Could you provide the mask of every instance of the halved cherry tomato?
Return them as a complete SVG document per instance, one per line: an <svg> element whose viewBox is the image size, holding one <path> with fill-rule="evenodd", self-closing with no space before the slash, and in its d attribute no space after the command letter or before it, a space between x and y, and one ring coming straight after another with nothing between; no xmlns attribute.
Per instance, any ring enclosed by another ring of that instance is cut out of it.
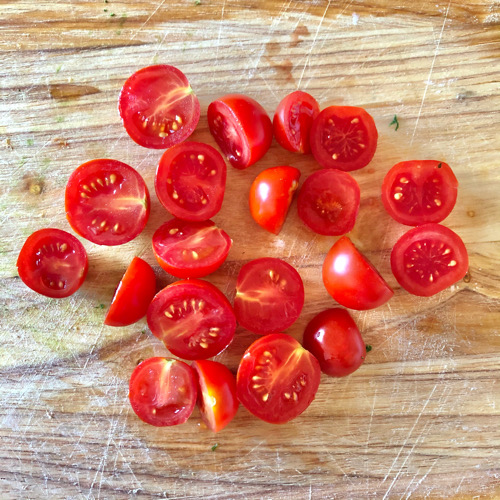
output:
<svg viewBox="0 0 500 500"><path fill-rule="evenodd" d="M248 330L262 335L281 331L291 326L298 319L304 303L304 288L302 280L298 272L290 265L281 259L273 258L259 258L249 262L242 267L237 277L236 294L234 301L234 311L239 324Z"/></svg>
<svg viewBox="0 0 500 500"><path fill-rule="evenodd" d="M261 227L274 234L278 234L282 227L294 194L298 187L298 181L301 175L299 170L290 166L281 166L277 167L269 168L260 173L253 182L250 189L249 199L250 211L253 218Z"/></svg>
<svg viewBox="0 0 500 500"><path fill-rule="evenodd" d="M65 198L66 216L73 230L83 237L97 244L110 246L123 244L130 241L140 234L147 222L150 211L150 198L146 185L140 174L128 165L119 161L110 159L95 159L81 165L71 174L66 187Z"/></svg>
<svg viewBox="0 0 500 500"><path fill-rule="evenodd" d="M129 399L133 410L140 419L149 424L158 427L178 425L187 421L194 409L197 397L197 386L195 373L191 367L182 361L170 358L154 357L141 362L133 371L129 384Z"/></svg>
<svg viewBox="0 0 500 500"><path fill-rule="evenodd" d="M329 294L340 304L351 309L364 310L378 307L388 301L394 295L393 291L374 267L356 248L348 237L344 236L337 241L330 249L325 259L322 270L323 282Z"/></svg>
<svg viewBox="0 0 500 500"><path fill-rule="evenodd" d="M320 165L326 168L335 168L345 171L352 171L365 167L372 159L376 150L378 135L374 120L363 108L347 106L330 106L321 111L312 124L310 139L312 153Z"/></svg>
<svg viewBox="0 0 500 500"><path fill-rule="evenodd" d="M226 182L226 165L220 153L208 144L193 142L183 142L167 150L161 158L156 172L155 187L158 198L165 208L174 216L185 220L198 221L206 220L212 217L220 210L223 200Z"/></svg>
<svg viewBox="0 0 500 500"><path fill-rule="evenodd" d="M146 315L148 307L156 292L156 281L154 271L148 263L138 257L135 256L122 278L116 290L104 322L107 326L126 326L134 323Z"/></svg>
<svg viewBox="0 0 500 500"><path fill-rule="evenodd" d="M237 411L239 404L236 393L236 381L235 377L227 367L218 362L206 360L198 360L191 363L198 376L198 403L203 421L211 431L217 432L225 428L234 417Z"/></svg>
<svg viewBox="0 0 500 500"><path fill-rule="evenodd" d="M121 91L119 98L119 112L126 130L130 137L138 144L146 148L161 149L166 149L188 138L194 130L199 120L200 114L200 104L185 75L175 67L166 65L156 65L141 69L128 78Z"/></svg>
<svg viewBox="0 0 500 500"><path fill-rule="evenodd" d="M209 105L207 113L209 129L216 142L233 167L240 169L247 168L263 157L271 145L273 134L273 127L271 121L264 108L255 100L247 96L239 94L228 94L214 101Z"/></svg>
<svg viewBox="0 0 500 500"><path fill-rule="evenodd" d="M267 422L277 424L285 423L299 416L313 401L320 383L321 373L320 366L316 358L289 335L279 333L264 336L255 341L246 351L240 363L237 374L237 394L240 401L252 414Z"/></svg>
<svg viewBox="0 0 500 500"><path fill-rule="evenodd" d="M155 296L148 309L147 316L148 325L154 335L163 341L172 354L184 359L206 359L216 355L223 351L233 339L236 327L236 319L229 301L215 286L208 282L196 279L190 279L176 282L166 287Z"/></svg>
<svg viewBox="0 0 500 500"><path fill-rule="evenodd" d="M174 276L181 278L197 278L205 276L215 271L220 267L226 258L233 242L226 232L216 226L213 221L190 222L175 218L163 224L154 234L152 242L154 255L163 269Z"/></svg>
<svg viewBox="0 0 500 500"><path fill-rule="evenodd" d="M300 91L295 91L288 95L279 103L274 116L273 123L274 135L278 143L284 148L293 152L306 153L310 153L310 147L309 136L312 123L320 111L318 103L310 94Z"/></svg>
<svg viewBox="0 0 500 500"><path fill-rule="evenodd" d="M394 276L401 286L412 294L425 297L434 295L460 280L466 275L468 268L468 254L462 239L450 229L439 224L429 223L409 230L395 243L391 255L391 265Z"/></svg>
<svg viewBox="0 0 500 500"><path fill-rule="evenodd" d="M354 226L360 205L360 189L356 180L348 173L334 169L324 169L315 172L306 179L299 193L297 205L299 217L312 231L322 235L341 235L351 231Z"/></svg>
<svg viewBox="0 0 500 500"><path fill-rule="evenodd" d="M303 340L303 346L314 355L319 362L322 372L333 377L341 377L346 376L354 372L363 364L366 353L366 346L362 339L359 329L347 310L340 308L332 308L321 312L310 321L305 330Z"/></svg>
<svg viewBox="0 0 500 500"><path fill-rule="evenodd" d="M433 160L414 160L401 162L393 166L385 176L382 187L382 201L388 213L397 221L403 224L414 226L431 222L436 223L441 221L449 215L455 205L457 197L458 181L448 164Z"/></svg>
<svg viewBox="0 0 500 500"><path fill-rule="evenodd" d="M65 231L52 228L46 228L37 231L30 235L23 245L17 260L17 267L20 278L27 286L36 292L52 298L62 298L70 296L77 291L85 279L88 269L88 259L85 249L78 239Z"/></svg>

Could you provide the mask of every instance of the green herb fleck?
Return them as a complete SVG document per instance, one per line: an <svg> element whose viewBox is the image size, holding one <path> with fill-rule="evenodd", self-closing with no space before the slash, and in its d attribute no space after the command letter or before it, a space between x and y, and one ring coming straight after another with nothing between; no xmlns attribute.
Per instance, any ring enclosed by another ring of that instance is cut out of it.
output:
<svg viewBox="0 0 500 500"><path fill-rule="evenodd" d="M62 65L59 65L56 69L56 73L59 73L61 71L62 67Z"/></svg>
<svg viewBox="0 0 500 500"><path fill-rule="evenodd" d="M145 335L147 332L144 328L141 332L141 334Z"/></svg>
<svg viewBox="0 0 500 500"><path fill-rule="evenodd" d="M123 30L116 30L115 33L117 35L121 35L122 31Z"/></svg>
<svg viewBox="0 0 500 500"><path fill-rule="evenodd" d="M104 12L108 12L108 9L103 9Z"/></svg>
<svg viewBox="0 0 500 500"><path fill-rule="evenodd" d="M24 166L28 160L29 159L25 156L23 156L19 164L20 167Z"/></svg>
<svg viewBox="0 0 500 500"><path fill-rule="evenodd" d="M107 3L105 4L109 3L108 0L104 0L104 3Z"/></svg>
<svg viewBox="0 0 500 500"><path fill-rule="evenodd" d="M218 448L219 444L217 443L216 443L211 447L211 450L212 452L216 450Z"/></svg>
<svg viewBox="0 0 500 500"><path fill-rule="evenodd" d="M64 122L64 117L62 116L58 116L56 119L57 124L58 123L60 123Z"/></svg>
<svg viewBox="0 0 500 500"><path fill-rule="evenodd" d="M394 117L389 126L396 125L395 127L395 131L397 131L399 127L399 124L397 116L398 115L394 115Z"/></svg>
<svg viewBox="0 0 500 500"><path fill-rule="evenodd" d="M194 4L197 6L201 4L201 0L195 0Z"/></svg>
<svg viewBox="0 0 500 500"><path fill-rule="evenodd" d="M117 15L115 13L111 13L110 16L110 17L114 17Z"/></svg>
<svg viewBox="0 0 500 500"><path fill-rule="evenodd" d="M99 309L103 309L105 308L105 304L102 304L102 303L98 305L93 308Z"/></svg>
<svg viewBox="0 0 500 500"><path fill-rule="evenodd" d="M127 19L127 14L126 13L122 14L119 24L122 28L124 24Z"/></svg>
<svg viewBox="0 0 500 500"><path fill-rule="evenodd" d="M367 353L371 351L372 350L372 346L367 344L366 347L366 351Z"/></svg>
<svg viewBox="0 0 500 500"><path fill-rule="evenodd" d="M27 145L29 146L33 146L34 142L34 140L30 138L31 139L27 139Z"/></svg>
<svg viewBox="0 0 500 500"><path fill-rule="evenodd" d="M442 162L440 162L437 166L437 168L441 168L442 166Z"/></svg>

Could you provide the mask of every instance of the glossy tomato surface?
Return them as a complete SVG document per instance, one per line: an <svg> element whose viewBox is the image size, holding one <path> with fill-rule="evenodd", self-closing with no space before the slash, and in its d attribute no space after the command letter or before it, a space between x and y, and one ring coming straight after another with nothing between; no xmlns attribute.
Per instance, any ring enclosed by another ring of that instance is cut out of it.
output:
<svg viewBox="0 0 500 500"><path fill-rule="evenodd" d="M163 269L174 276L181 278L197 278L205 276L213 272L219 268L226 258L232 245L232 241L225 231L216 226L213 221L190 222L175 218L162 225L154 233L152 243L155 256L158 262Z"/></svg>
<svg viewBox="0 0 500 500"><path fill-rule="evenodd" d="M248 330L262 335L281 331L291 326L298 319L304 303L304 288L302 280L298 272L290 265L281 259L273 258L260 258L251 261L242 266L237 278L236 289L236 295L234 301L234 311L239 324Z"/></svg>
<svg viewBox="0 0 500 500"><path fill-rule="evenodd" d="M364 310L375 308L385 303L393 296L394 292L389 286L371 263L358 251L349 238L344 236L337 241L328 252L323 265L322 274L324 284L329 294L340 304L351 309Z"/></svg>
<svg viewBox="0 0 500 500"><path fill-rule="evenodd" d="M412 229L403 234L394 246L391 255L391 265L394 276L402 287L412 294L420 296L432 296L454 284L465 276L469 267L467 250L461 238L450 229L439 224L430 223Z"/></svg>
<svg viewBox="0 0 500 500"><path fill-rule="evenodd" d="M298 187L298 183L300 176L300 171L294 167L288 166L279 166L264 170L256 177L251 186L249 196L249 201L250 211L253 218L261 227L274 234L278 234L281 230L294 194Z"/></svg>
<svg viewBox="0 0 500 500"><path fill-rule="evenodd" d="M192 368L182 361L170 358L154 357L141 362L133 371L129 384L129 399L133 410L140 419L149 424L158 427L178 425L184 423L192 413L196 404L197 394L197 387L196 376Z"/></svg>
<svg viewBox="0 0 500 500"><path fill-rule="evenodd" d="M116 290L104 322L107 326L126 326L134 323L146 315L148 307L156 292L156 281L154 271L148 263L138 257L134 257L131 263L127 269Z"/></svg>
<svg viewBox="0 0 500 500"><path fill-rule="evenodd" d="M146 148L161 149L166 149L188 138L194 130L199 120L200 114L200 104L185 75L178 69L172 66L164 65L155 65L141 69L128 78L121 91L119 98L119 112L126 130L130 137L138 144Z"/></svg>
<svg viewBox="0 0 500 500"><path fill-rule="evenodd" d="M215 356L225 349L233 339L236 327L236 319L229 301L215 286L208 282L196 279L190 279L176 282L166 287L155 296L148 309L147 316L148 325L154 335L162 340L171 353L183 359L205 359Z"/></svg>
<svg viewBox="0 0 500 500"><path fill-rule="evenodd" d="M240 401L252 414L267 422L277 424L285 423L299 416L313 401L320 383L321 373L320 366L316 358L289 335L279 333L264 336L255 341L246 351L240 363L237 374L237 394Z"/></svg>
<svg viewBox="0 0 500 500"><path fill-rule="evenodd" d="M382 201L388 213L397 221L403 224L414 226L427 223L438 223L448 216L455 205L457 197L458 182L451 168L446 163L434 160L414 160L401 162L393 166L385 176L382 187Z"/></svg>
<svg viewBox="0 0 500 500"><path fill-rule="evenodd" d="M86 251L78 239L65 231L53 228L46 228L37 231L30 235L23 245L17 260L17 267L20 278L28 287L40 294L53 298L62 298L70 296L77 291L85 279L88 269L88 260Z"/></svg>
<svg viewBox="0 0 500 500"><path fill-rule="evenodd" d="M85 163L78 167L71 175L66 186L65 199L66 216L73 230L83 237L96 244L109 246L120 245L130 241L140 234L147 222L150 211L150 198L146 185L140 174L128 165L119 161L110 159L96 159Z"/></svg>
<svg viewBox="0 0 500 500"><path fill-rule="evenodd" d="M378 133L373 118L363 108L347 106L330 106L321 111L312 124L310 139L312 153L320 165L326 168L335 168L345 171L351 171L366 167L373 157L377 146Z"/></svg>
<svg viewBox="0 0 500 500"><path fill-rule="evenodd" d="M318 103L310 94L300 91L295 91L285 97L279 104L276 110L273 121L274 136L280 145L289 151L301 153L310 153L310 130L314 119L316 118L320 111Z"/></svg>
<svg viewBox="0 0 500 500"><path fill-rule="evenodd" d="M359 209L360 201L360 189L356 180L349 173L334 169L325 169L314 172L306 179L299 193L297 203L299 218L313 231L322 235L342 235L352 230L354 226Z"/></svg>
<svg viewBox="0 0 500 500"><path fill-rule="evenodd" d="M273 127L271 121L264 108L256 100L241 94L228 94L214 101L209 105L207 113L209 129L216 142L233 167L243 169L252 165L264 156L271 144L273 135Z"/></svg>
<svg viewBox="0 0 500 500"><path fill-rule="evenodd" d="M186 220L197 221L208 220L218 212L222 205L225 190L227 167L220 153L208 144L193 142L183 142L167 150L161 158L156 172L155 183L156 194L163 205L173 216Z"/></svg>

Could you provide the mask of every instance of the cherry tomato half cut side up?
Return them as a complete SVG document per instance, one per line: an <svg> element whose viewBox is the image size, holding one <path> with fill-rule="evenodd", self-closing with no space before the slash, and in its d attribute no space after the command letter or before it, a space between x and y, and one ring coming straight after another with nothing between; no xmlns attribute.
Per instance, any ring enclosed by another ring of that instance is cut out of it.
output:
<svg viewBox="0 0 500 500"><path fill-rule="evenodd" d="M469 266L467 250L461 238L450 229L439 224L430 223L416 227L404 233L394 246L391 255L391 265L394 276L401 286L412 294L425 297L437 294L463 278L466 274Z"/></svg>
<svg viewBox="0 0 500 500"><path fill-rule="evenodd" d="M313 123L310 136L311 148L314 157L323 168L335 168L345 171L352 171L365 167L372 159L376 150L378 135L374 120L363 108L347 106L330 106L321 111Z"/></svg>
<svg viewBox="0 0 500 500"><path fill-rule="evenodd" d="M295 91L285 97L279 104L276 110L273 121L274 136L279 144L284 148L292 152L305 153L310 153L310 144L309 139L312 122L316 118L320 111L318 103L310 94L300 91Z"/></svg>
<svg viewBox="0 0 500 500"><path fill-rule="evenodd" d="M133 371L129 384L129 399L133 410L140 419L149 424L158 427L178 425L186 422L192 413L196 404L197 396L197 389L196 374L190 366L179 360L168 358L154 357L141 362Z"/></svg>
<svg viewBox="0 0 500 500"><path fill-rule="evenodd" d="M298 187L298 183L300 176L300 171L294 167L286 166L280 166L267 169L261 172L255 179L252 184L250 189L249 200L250 211L253 218L261 227L274 234L278 234L282 227L294 194Z"/></svg>
<svg viewBox="0 0 500 500"><path fill-rule="evenodd" d="M85 249L78 239L65 231L52 228L46 228L37 231L30 235L23 245L17 260L17 267L20 278L28 287L40 294L53 298L62 298L70 296L77 291L85 279L88 269L88 259Z"/></svg>
<svg viewBox="0 0 500 500"><path fill-rule="evenodd" d="M199 121L200 113L200 105L185 75L175 67L166 65L156 65L141 69L128 78L121 91L119 98L119 112L126 130L130 137L138 144L146 148L165 149L183 141L191 135Z"/></svg>
<svg viewBox="0 0 500 500"><path fill-rule="evenodd" d="M251 345L244 354L239 366L237 374L237 394L240 401L253 415L267 422L277 424L285 423L295 418L308 408L314 399L319 386L321 375L320 366L317 359L308 351L303 348L293 337L285 334L271 334L260 338Z"/></svg>
<svg viewBox="0 0 500 500"><path fill-rule="evenodd" d="M323 265L322 274L324 284L329 294L340 304L351 309L360 310L372 309L380 306L389 300L394 295L393 291L374 267L356 248L348 237L344 236L337 241L328 252Z"/></svg>
<svg viewBox="0 0 500 500"><path fill-rule="evenodd" d="M119 284L116 290L104 322L107 326L126 326L134 323L146 315L148 307L156 292L156 281L154 271L148 263L138 257L134 257Z"/></svg>
<svg viewBox="0 0 500 500"><path fill-rule="evenodd" d="M209 129L216 142L233 167L243 169L252 165L264 156L271 144L273 135L273 127L271 121L264 108L255 100L247 96L239 94L228 94L216 100L209 105L207 113Z"/></svg>
<svg viewBox="0 0 500 500"><path fill-rule="evenodd" d="M218 212L222 205L225 190L227 167L219 152L207 144L194 142L183 142L167 150L160 159L155 178L155 190L160 201L167 210L174 216L185 220L198 221L208 220Z"/></svg>

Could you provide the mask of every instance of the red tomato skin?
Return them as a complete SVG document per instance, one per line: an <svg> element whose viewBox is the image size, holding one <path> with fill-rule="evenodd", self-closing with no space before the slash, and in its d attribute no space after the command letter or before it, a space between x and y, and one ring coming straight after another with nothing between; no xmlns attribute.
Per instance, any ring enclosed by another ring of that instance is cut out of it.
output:
<svg viewBox="0 0 500 500"><path fill-rule="evenodd" d="M197 360L192 363L192 367L198 375L198 403L203 421L212 432L219 432L229 424L233 419L237 412L239 405L236 393L236 381L235 377L227 367L218 362L206 360Z"/></svg>
<svg viewBox="0 0 500 500"><path fill-rule="evenodd" d="M302 345L318 359L322 372L332 377L341 377L346 376L354 372L363 364L366 353L366 346L361 336L359 329L347 310L340 308L333 308L321 312L309 322L305 330Z"/></svg>
<svg viewBox="0 0 500 500"><path fill-rule="evenodd" d="M298 182L301 174L297 168L289 166L279 166L264 170L256 177L251 186L249 196L249 201L250 211L253 218L261 227L270 232L277 235L281 230L288 212L294 194L298 187Z"/></svg>
<svg viewBox="0 0 500 500"><path fill-rule="evenodd" d="M299 90L287 95L279 104L274 115L273 124L274 135L278 143L284 148L289 151L305 154L311 151L309 139L312 123L320 111L319 105L315 99L308 93Z"/></svg>
<svg viewBox="0 0 500 500"><path fill-rule="evenodd" d="M348 237L344 236L335 243L327 254L323 266L322 273L324 285L328 292L337 302L345 307L357 310L364 310L376 308L384 304L394 295L393 291L378 272L356 248Z"/></svg>
<svg viewBox="0 0 500 500"><path fill-rule="evenodd" d="M154 272L150 265L139 257L134 257L119 284L114 295L105 319L104 324L110 326L126 326L136 322L146 315L148 307L156 292L156 280Z"/></svg>
<svg viewBox="0 0 500 500"><path fill-rule="evenodd" d="M208 108L207 115L210 132L232 166L238 169L245 169L260 160L269 149L272 141L273 133L272 123L265 109L256 100L241 94L227 94L211 103ZM221 135L216 121L218 117L224 115L225 120L231 120L231 126L238 137L239 144L235 146L241 154L235 154L228 144L226 138Z"/></svg>

